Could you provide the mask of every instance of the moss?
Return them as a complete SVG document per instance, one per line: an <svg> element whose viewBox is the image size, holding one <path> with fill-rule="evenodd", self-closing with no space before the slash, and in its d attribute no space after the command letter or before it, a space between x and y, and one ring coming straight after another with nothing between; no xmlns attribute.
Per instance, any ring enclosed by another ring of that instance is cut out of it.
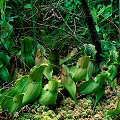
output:
<svg viewBox="0 0 120 120"><path fill-rule="evenodd" d="M16 115L16 119L14 114L14 120L25 120L29 119L38 120L95 120L99 119L103 120L107 120L107 118L104 118L104 117L109 109L114 109L116 106L117 95L115 96L109 95L110 97L106 99L102 99L97 105L94 109L94 105L95 99L94 99L91 97L87 97L79 100L78 104L77 104L69 97L65 99L62 100L60 104L60 107L56 107L55 109L51 109L52 107L48 108L50 107L43 105L39 105L37 102L30 107L31 108L31 112L28 114L26 113L22 114L18 112ZM109 119L113 119L117 120L118 115L113 117L109 117ZM32 109L35 108L36 113L34 112L33 114ZM106 98L107 94L106 93L104 98ZM120 92L119 90L118 92Z"/></svg>

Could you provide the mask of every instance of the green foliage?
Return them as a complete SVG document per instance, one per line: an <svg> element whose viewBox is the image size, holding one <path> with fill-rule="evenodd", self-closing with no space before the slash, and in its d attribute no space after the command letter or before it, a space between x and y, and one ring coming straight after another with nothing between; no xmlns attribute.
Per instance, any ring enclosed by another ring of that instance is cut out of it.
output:
<svg viewBox="0 0 120 120"><path fill-rule="evenodd" d="M76 87L75 83L72 78L67 74L69 74L67 69L66 66L63 66L62 70L61 81L62 85L66 88L74 100L77 102L76 93Z"/></svg>
<svg viewBox="0 0 120 120"><path fill-rule="evenodd" d="M104 72L102 73L97 75L94 80L89 80L83 83L78 89L78 91L82 94L92 94L98 92L101 88L102 86L105 82L108 77L108 74Z"/></svg>
<svg viewBox="0 0 120 120"><path fill-rule="evenodd" d="M33 68L32 69L29 76L24 76L16 81L14 85L15 86L10 89L5 91L0 97L0 102L1 100L0 104L2 107L2 109L8 109L10 114L11 113L12 113L16 111L20 110L21 107L26 104L33 101L34 100L38 97L42 89L42 77L43 71L47 65L38 65L40 66L36 66ZM38 75L36 77L32 76L34 75ZM9 104L10 103L12 104Z"/></svg>
<svg viewBox="0 0 120 120"><path fill-rule="evenodd" d="M60 59L60 64L63 64L69 60L77 53L77 49L73 49L64 59Z"/></svg>
<svg viewBox="0 0 120 120"><path fill-rule="evenodd" d="M2 109L8 108L9 112L11 113L19 110L22 106L31 102L37 98L39 97L39 102L44 104L47 105L55 104L56 100L57 100L58 90L58 78L54 79L53 75L53 64L49 63L51 62L45 58L45 49L41 46L40 45L37 53L36 56L36 63L37 65L33 67L30 71L29 76L24 76L20 79L19 79L15 82L14 87L6 91L1 95L0 100L1 98L1 103ZM113 88L115 87L114 83L114 79L117 73L117 63L118 53L115 51L112 52L116 53L115 55L111 53L108 61L106 61L106 67L108 68L107 71L102 70L102 72L95 77L95 78L91 80L92 72L88 72L92 66L92 70L94 68L94 64L90 61L89 60L93 55L94 54L90 54L90 56L86 56L79 58L77 63L76 66L73 66L69 68L67 66L63 65L62 66L62 72L61 76L60 83L66 89L67 89L72 98L77 102L76 94L76 86L75 82L79 82L85 79L89 75L89 79L86 79L86 81L81 84L79 88L77 88L77 91L81 93L82 94L95 94L96 97L95 106L103 96L105 92L105 86L107 86L107 81L109 82L111 87ZM48 84L46 84L43 89L42 87L42 78L43 74L49 81ZM23 50L22 48L21 53L25 54L24 53L28 54L31 53L31 47L27 49L26 48L26 53L24 48ZM15 107L11 108L8 104L9 101ZM86 43L85 50L88 50L90 47ZM29 43L30 42L26 40L30 40L31 39L27 38L23 40L25 40ZM21 96L19 101L18 101L19 95ZM70 55L71 53L76 53L72 51L72 52L67 55ZM4 54L3 54L6 58L8 56ZM14 102L14 98L17 101L17 102ZM3 65L1 61L1 63L1 68ZM25 46L24 42L21 43ZM93 49L95 47L91 45ZM94 55L94 57L96 53L95 51ZM31 40L30 43L31 45Z"/></svg>
<svg viewBox="0 0 120 120"><path fill-rule="evenodd" d="M12 81L12 77L10 75L7 68L4 66L0 68L0 78L5 82L11 82Z"/></svg>
<svg viewBox="0 0 120 120"><path fill-rule="evenodd" d="M52 80L47 83L49 84L46 84L44 88L42 90L40 97L38 101L43 104L46 105L50 105L55 104L56 100L57 100L58 90L58 81L56 80Z"/></svg>
<svg viewBox="0 0 120 120"><path fill-rule="evenodd" d="M44 70L47 65L38 65L40 66L35 66L34 69L33 67L31 71L28 79L30 80L30 84L29 84L27 89L23 97L22 103L25 104L26 104L33 101L34 100L38 97L42 89L42 75Z"/></svg>
<svg viewBox="0 0 120 120"><path fill-rule="evenodd" d="M117 1L104 2L99 0L97 1L88 1L93 16L97 31L101 40L102 48L102 55L101 64L103 64L102 68L95 64L96 58L96 53L95 46L92 45L90 35L81 8L81 3L79 0L73 1L75 0L56 1L42 0L41 2L32 0L30 2L26 0L0 0L1 17L0 24L1 28L0 43L0 47L2 51L0 51L0 78L5 82L9 82L13 80L9 73L12 67L10 61L14 54L17 59L19 54L22 67L26 69L26 66L31 69L29 75L23 76L15 81L12 88L10 88L4 92L2 87L0 90L0 106L4 109L8 109L9 113L13 113L20 110L22 106L23 106L39 98L39 102L46 105L50 105L55 104L57 99L59 90L60 90L59 85L66 89L74 100L77 102L76 91L78 91L82 94L92 94L96 96L95 105L96 106L103 96L105 92L105 89L108 84L114 89L117 84L117 80L116 76L118 72L118 68L120 64L120 44L117 39L118 39L118 23L118 12ZM118 103L116 109L108 112L108 117L120 113L120 103L118 99ZM77 90L76 85L77 81L81 83L80 87ZM36 45L38 50L34 61L34 56L36 52ZM42 82L44 80L42 76L46 77L46 81ZM21 44L21 52L19 46L19 41ZM73 56L78 57L78 58L73 59ZM66 64L70 63L70 59L73 64ZM80 51L79 51L75 48L80 48ZM76 64L76 59L79 61ZM59 76L54 78L54 75ZM46 85L42 84L48 82ZM63 73L60 75L60 71ZM48 56L48 51L50 52Z"/></svg>
<svg viewBox="0 0 120 120"><path fill-rule="evenodd" d="M6 67L10 65L9 60L10 62L10 57L6 54L8 53L2 52L0 52L0 77L4 82L8 82L12 81L12 78L9 73L7 68Z"/></svg>
<svg viewBox="0 0 120 120"><path fill-rule="evenodd" d="M91 60L96 60L96 54L97 52L94 45L90 44L84 44L85 50L84 51L85 55L92 57L91 58Z"/></svg>
<svg viewBox="0 0 120 120"><path fill-rule="evenodd" d="M10 113L13 113L21 109L22 105L22 102L23 94L17 94L17 95L10 99L4 102L4 104L2 106L3 109L8 109L9 114Z"/></svg>
<svg viewBox="0 0 120 120"><path fill-rule="evenodd" d="M21 45L21 58L23 66L24 66L26 63L27 67L32 68L34 65L34 59L32 55L32 39L27 37L23 38L25 39L20 39Z"/></svg>
<svg viewBox="0 0 120 120"><path fill-rule="evenodd" d="M96 98L94 106L96 106L101 99L105 93L105 86L103 86L96 92L95 96Z"/></svg>
<svg viewBox="0 0 120 120"><path fill-rule="evenodd" d="M85 79L85 77L87 76L87 67L88 67L88 63L89 63L89 56L85 56L78 59L78 61L76 67L73 66L73 67L70 68L70 73L72 75L72 77L75 82L78 82L81 81ZM74 68L75 68L75 69ZM74 70L73 69L74 69Z"/></svg>

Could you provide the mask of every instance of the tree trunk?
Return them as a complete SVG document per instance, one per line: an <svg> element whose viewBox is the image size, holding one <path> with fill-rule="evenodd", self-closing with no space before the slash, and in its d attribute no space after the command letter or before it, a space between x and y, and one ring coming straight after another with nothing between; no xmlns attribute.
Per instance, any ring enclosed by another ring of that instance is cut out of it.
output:
<svg viewBox="0 0 120 120"><path fill-rule="evenodd" d="M86 21L88 25L88 29L89 29L92 41L92 43L95 47L97 51L96 58L96 62L98 62L98 64L101 58L101 56L100 55L102 50L100 41L98 35L98 34L95 27L95 23L94 23L92 15L90 11L90 8L89 8L87 0L81 0L82 7L84 12Z"/></svg>

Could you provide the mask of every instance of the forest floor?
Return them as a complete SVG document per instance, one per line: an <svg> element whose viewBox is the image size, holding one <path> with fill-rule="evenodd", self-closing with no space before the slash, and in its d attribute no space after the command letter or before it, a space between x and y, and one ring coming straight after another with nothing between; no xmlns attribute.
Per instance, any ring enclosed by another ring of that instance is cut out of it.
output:
<svg viewBox="0 0 120 120"><path fill-rule="evenodd" d="M25 106L19 111L8 117L7 115L3 117L2 118L1 116L2 120L8 119L6 120L120 120L120 115L118 115L111 117L105 117L108 110L113 109L115 109L117 105L117 95L120 91L120 85L119 85L114 89L116 90L111 90L109 86L106 88L105 93L103 97L98 104L94 107L95 100L95 96L93 95L82 96L78 98L79 102L77 103L74 101L69 97L64 98L56 104L53 106L48 106L42 105L37 102L36 102L33 104L29 104Z"/></svg>

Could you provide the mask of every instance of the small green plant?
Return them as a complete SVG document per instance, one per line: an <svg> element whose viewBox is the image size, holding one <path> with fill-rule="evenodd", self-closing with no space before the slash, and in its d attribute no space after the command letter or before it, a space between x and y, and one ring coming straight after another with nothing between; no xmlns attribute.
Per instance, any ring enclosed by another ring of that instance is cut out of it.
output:
<svg viewBox="0 0 120 120"><path fill-rule="evenodd" d="M93 79L92 80L90 76L88 80L87 78L86 81L81 85L80 86L80 87L76 90L82 94L95 94L96 99L95 103L95 107L99 101L103 96L105 92L105 86L106 88L108 81L110 85L113 89L114 89L117 84L116 82L116 78L115 78L117 74L118 70L119 61L118 60L118 56L119 56L117 51L113 50L115 51L110 51L109 57L107 61L106 59L106 64L104 64L103 69L100 70L102 70L100 74L96 74L98 75ZM87 70L91 70L90 72L88 71L88 75L91 76L92 76L92 72L91 71L93 71L94 65L93 63L91 66L91 60L90 62L90 66L88 66L89 69ZM90 48L91 50L92 57L94 55L94 51L96 50L92 51L92 48ZM90 51L89 48L88 51ZM86 50L85 53L87 53Z"/></svg>
<svg viewBox="0 0 120 120"><path fill-rule="evenodd" d="M65 66L67 65L62 64L61 69L62 67L61 74L58 78L57 75L53 75L53 68L54 64L51 64L49 59L48 59L44 56L46 56L45 50L43 46L39 45L39 47L35 60L36 65L35 66L31 68L29 75L23 76L15 82L13 87L5 91L0 97L1 105L2 109L8 109L8 113L13 113L21 109L21 107L35 100L36 100L40 103L47 105L50 105L55 104L58 96L58 92L60 91L59 87L61 86L68 91L71 97L77 102L76 93L77 92L88 95L90 94L94 94L96 98L94 106L98 105L97 104L103 96L105 92L105 86L106 88L108 81L110 85L114 90L115 85L114 87L112 83L113 82L117 73L117 66L115 67L117 64L118 53L115 51L111 52L109 59L106 63L107 70L101 70L101 73L97 74L96 77L92 77L93 74L88 72L90 66L89 63L91 63L90 58L93 60L95 55L91 54L93 56L86 56L88 53L89 49L91 49L95 47L91 45L86 45L84 46L89 48L87 49L86 47L85 51L86 55L78 59L78 61L75 66L69 67ZM76 52L75 53L74 50L62 61L66 61L65 62L71 58ZM47 78L48 82L48 83L44 85L43 83L45 79L43 79L43 76ZM76 83L82 81L82 83L78 88L76 87ZM90 50L95 54L96 53L94 50ZM86 79L88 74L90 74L88 79ZM116 69L116 72L112 72L114 68L115 71ZM91 65L94 66L94 65L95 64ZM10 106L12 105L13 107Z"/></svg>
<svg viewBox="0 0 120 120"><path fill-rule="evenodd" d="M0 78L5 82L11 82L12 81L12 77L11 77L7 68L10 64L9 61L10 61L10 57L6 54L8 53L2 52L0 52Z"/></svg>
<svg viewBox="0 0 120 120"><path fill-rule="evenodd" d="M28 68L32 68L34 65L34 59L32 55L32 41L34 41L30 38L28 37L23 38L25 39L20 39L21 45L21 59L22 63L21 61L22 65L23 66L27 65Z"/></svg>
<svg viewBox="0 0 120 120"><path fill-rule="evenodd" d="M62 75L61 78L60 83L57 81L59 81L58 78L53 78L52 74L53 72L52 65L49 60L48 60L42 55L46 55L45 54L43 47L39 47L41 48L41 51L39 51L39 58L35 58L40 60L36 63L39 64L35 66L30 70L30 74L26 76L23 76L15 82L13 87L12 88L5 91L0 97L0 98L2 109L8 109L8 113L12 113L19 110L22 106L27 104L31 102L37 98L39 102L44 104L46 105L50 105L55 103L57 99L58 93L58 83L62 85L68 90L73 99L77 102L76 95L76 87L75 83L74 81L81 81L82 80L86 77L87 73L87 65L88 65L89 57L85 56L78 60L77 66L76 73L75 75L72 75L72 78L66 74L68 74L66 71L66 73L62 71ZM42 79L43 73L45 77L48 78L48 84L45 85L43 89L42 86ZM87 59L87 64L84 65L83 64L85 63L84 60L86 61ZM86 73L79 74L79 73L83 72L82 71ZM76 78L79 77L79 79ZM73 78L75 80L73 81ZM10 106L13 105L13 107ZM70 90L72 89L73 91ZM38 56L38 53L37 54ZM81 76L83 77L80 77Z"/></svg>

